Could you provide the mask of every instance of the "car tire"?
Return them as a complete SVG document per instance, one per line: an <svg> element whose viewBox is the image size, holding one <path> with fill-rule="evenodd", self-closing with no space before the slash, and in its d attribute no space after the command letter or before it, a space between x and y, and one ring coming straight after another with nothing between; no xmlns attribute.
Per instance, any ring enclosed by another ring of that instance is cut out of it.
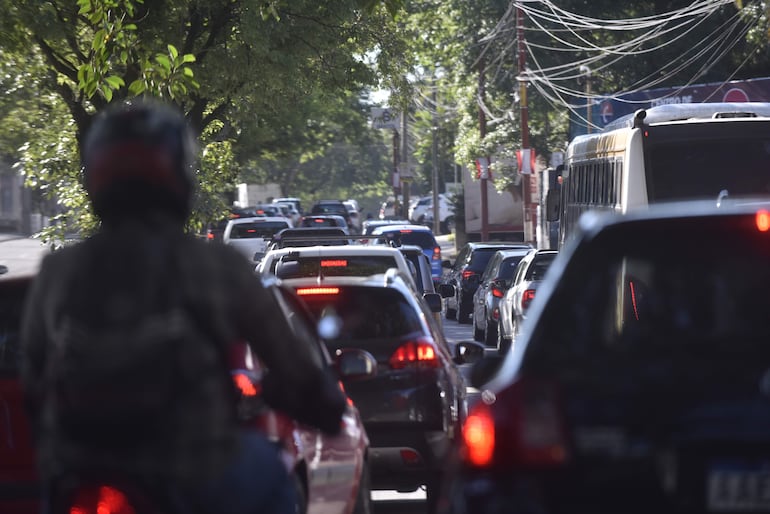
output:
<svg viewBox="0 0 770 514"><path fill-rule="evenodd" d="M444 222L442 222L440 227L443 234L451 234L455 229L455 222L453 216L449 216Z"/></svg>
<svg viewBox="0 0 770 514"><path fill-rule="evenodd" d="M473 336L474 340L478 342L482 342L484 341L485 331L484 329L479 329L476 325L476 321L474 318L473 323L473 329L474 327Z"/></svg>
<svg viewBox="0 0 770 514"><path fill-rule="evenodd" d="M294 514L306 514L308 509L308 494L304 483L296 469L291 478L293 482L295 495L295 501Z"/></svg>
<svg viewBox="0 0 770 514"><path fill-rule="evenodd" d="M428 514L437 514L446 510L445 506L442 506L442 497L444 497L443 482L444 482L442 473L437 471L430 474L426 486L426 509Z"/></svg>
<svg viewBox="0 0 770 514"><path fill-rule="evenodd" d="M486 324L486 328L484 332L484 340L485 346L489 347L493 347L497 346L497 342L498 336L497 337L498 329L497 324L491 320L487 320Z"/></svg>
<svg viewBox="0 0 770 514"><path fill-rule="evenodd" d="M469 324L470 320L471 308L463 306L462 298L458 299L457 310L457 321L461 324Z"/></svg>
<svg viewBox="0 0 770 514"><path fill-rule="evenodd" d="M508 351L511 346L512 340L503 336L503 332L502 328L501 323L498 323L497 330L497 346L498 354L502 355Z"/></svg>
<svg viewBox="0 0 770 514"><path fill-rule="evenodd" d="M368 462L364 460L359 483L359 486L356 498L356 502L354 507L353 514L371 514L373 511L371 500L371 480Z"/></svg>

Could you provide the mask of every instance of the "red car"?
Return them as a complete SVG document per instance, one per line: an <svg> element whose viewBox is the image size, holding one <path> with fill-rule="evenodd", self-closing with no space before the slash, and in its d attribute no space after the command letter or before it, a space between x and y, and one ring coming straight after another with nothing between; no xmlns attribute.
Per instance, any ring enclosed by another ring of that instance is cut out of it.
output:
<svg viewBox="0 0 770 514"><path fill-rule="evenodd" d="M343 429L340 435L333 437L324 435L320 431L299 425L289 418L266 408L259 400L259 373L259 364L244 345L234 347L231 357L234 368L233 377L243 396L238 412L257 429L264 431L285 449L287 466L296 476L300 504L296 512L347 514L371 511L367 454L369 442L356 408L351 403L343 418ZM18 374L19 350L19 326L26 293L33 277L29 276L4 278L0 275L0 511L4 514L39 514L40 491L32 437L25 410ZM338 365L343 375L360 357L355 350L345 351L334 364L319 340L308 345L308 351L320 351L330 366ZM304 311L298 315L293 309L298 300L282 288L275 287L294 323L299 323ZM314 325L310 325L310 334L315 334Z"/></svg>

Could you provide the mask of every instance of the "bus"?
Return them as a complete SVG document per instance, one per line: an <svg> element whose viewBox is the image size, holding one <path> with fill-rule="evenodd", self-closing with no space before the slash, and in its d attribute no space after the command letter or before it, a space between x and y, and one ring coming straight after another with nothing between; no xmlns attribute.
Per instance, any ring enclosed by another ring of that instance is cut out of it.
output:
<svg viewBox="0 0 770 514"><path fill-rule="evenodd" d="M580 216L587 211L615 211L623 213L654 203L683 200L712 199L770 195L770 102L673 104L643 109L608 124L601 132L578 136L569 144L565 157L560 189L552 191L546 201L548 221L559 223L559 248L563 247L573 234Z"/></svg>

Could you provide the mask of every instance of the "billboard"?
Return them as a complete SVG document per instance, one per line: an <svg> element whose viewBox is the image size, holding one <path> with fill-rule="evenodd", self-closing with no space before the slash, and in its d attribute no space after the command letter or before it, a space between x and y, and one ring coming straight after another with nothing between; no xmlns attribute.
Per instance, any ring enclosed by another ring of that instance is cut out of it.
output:
<svg viewBox="0 0 770 514"><path fill-rule="evenodd" d="M591 121L595 127L592 131L598 131L611 121L640 109L669 104L686 103L733 102L770 102L770 77L745 80L693 85L678 87L651 89L614 96L595 95L591 104ZM588 132L585 119L588 119L586 106L571 113L570 118L569 139Z"/></svg>

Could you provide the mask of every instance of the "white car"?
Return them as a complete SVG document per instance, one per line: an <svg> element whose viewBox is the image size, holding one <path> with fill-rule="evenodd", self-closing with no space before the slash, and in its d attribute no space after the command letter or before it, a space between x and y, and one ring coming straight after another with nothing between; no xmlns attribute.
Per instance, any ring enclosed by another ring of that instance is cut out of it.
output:
<svg viewBox="0 0 770 514"><path fill-rule="evenodd" d="M236 218L228 221L223 234L223 243L232 246L251 261L258 261L267 250L267 246L271 241L274 234L284 229L292 227L290 219L281 217L255 216L257 217Z"/></svg>
<svg viewBox="0 0 770 514"><path fill-rule="evenodd" d="M385 272L391 268L395 268L410 278L415 289L412 269L402 253L398 249L385 246L342 245L334 246L289 247L269 251L258 264L256 270L261 273L270 273L282 279L325 276L341 276L364 277Z"/></svg>

